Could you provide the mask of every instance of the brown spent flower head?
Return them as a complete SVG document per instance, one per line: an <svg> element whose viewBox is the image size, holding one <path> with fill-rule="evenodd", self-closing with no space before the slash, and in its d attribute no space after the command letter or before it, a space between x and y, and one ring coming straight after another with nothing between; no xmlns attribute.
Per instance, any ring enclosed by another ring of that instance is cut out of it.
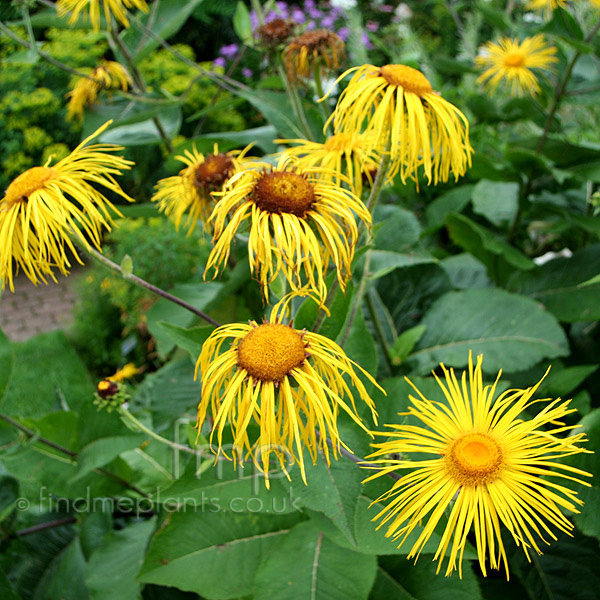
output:
<svg viewBox="0 0 600 600"><path fill-rule="evenodd" d="M308 78L314 65L329 70L338 69L345 56L345 44L335 33L327 29L311 30L292 39L285 48L282 55L285 67L289 78L295 81L302 78Z"/></svg>
<svg viewBox="0 0 600 600"><path fill-rule="evenodd" d="M270 47L275 47L286 42L294 33L295 28L297 24L292 19L276 18L264 24L256 30L256 35L263 44Z"/></svg>
<svg viewBox="0 0 600 600"><path fill-rule="evenodd" d="M222 185L226 182L233 173L235 166L231 157L224 153L206 155L205 160L197 166L194 172L194 184L200 190L209 192L221 189Z"/></svg>

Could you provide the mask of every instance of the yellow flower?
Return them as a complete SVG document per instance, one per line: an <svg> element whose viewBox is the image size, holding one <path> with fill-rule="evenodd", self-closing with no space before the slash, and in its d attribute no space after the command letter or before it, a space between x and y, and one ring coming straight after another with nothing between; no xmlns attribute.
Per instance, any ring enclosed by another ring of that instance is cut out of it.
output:
<svg viewBox="0 0 600 600"><path fill-rule="evenodd" d="M547 545L544 535L556 539L550 527L569 533L573 526L560 509L578 512L575 506L583 504L573 491L555 482L553 478L567 479L589 486L571 475L590 476L590 474L561 463L560 458L587 451L575 444L585 441L585 434L561 436L578 426L565 426L560 419L577 410L568 408L570 401L532 400L540 382L531 388L506 390L494 400L495 391L501 372L493 385L483 386L480 355L475 368L469 355L468 377L464 371L460 383L452 370L441 366L446 378L446 385L434 374L449 405L426 399L413 384L419 398L409 396L412 404L406 414L423 424L392 425L393 431L376 433L390 440L374 445L378 450L368 458L378 460L382 469L366 481L391 472L406 472L377 502L390 502L373 520L381 519L379 527L387 524L386 535L401 545L420 523L424 526L407 556L417 558L447 510L449 515L434 560L439 560L438 573L450 548L446 575L450 575L457 567L462 577L462 559L468 534L473 528L480 567L485 577L488 567L498 570L503 562L508 578L508 563L501 535L502 523L530 559L530 548L541 554L534 533ZM529 420L522 414L538 402L547 402L543 409Z"/></svg>
<svg viewBox="0 0 600 600"><path fill-rule="evenodd" d="M369 140L369 148L381 153L389 152L391 162L389 176L393 178L399 171L403 184L408 178L417 181L417 170L422 166L429 183L448 180L450 171L456 179L464 174L471 163L472 150L468 138L469 124L462 112L435 92L427 79L420 71L404 65L386 65L381 68L368 64L358 67L353 67L340 76L339 81L354 71L353 76L338 100L335 110L326 126L333 120L335 132L355 135L364 132Z"/></svg>
<svg viewBox="0 0 600 600"><path fill-rule="evenodd" d="M81 13L88 10L91 23L94 31L99 31L101 18L100 11L100 5L102 2L105 17L110 26L112 16L125 27L129 27L129 23L126 12L128 8L136 8L144 12L148 12L149 8L145 0L58 0L56 6L59 18L70 12L69 24L73 24L78 20Z"/></svg>
<svg viewBox="0 0 600 600"><path fill-rule="evenodd" d="M124 367L120 369L114 374L106 378L106 381L114 382L118 383L122 382L126 379L129 379L142 372L144 369L143 367L137 368L134 363L127 363Z"/></svg>
<svg viewBox="0 0 600 600"><path fill-rule="evenodd" d="M187 166L177 175L160 180L157 184L157 190L151 200L158 203L159 210L172 218L178 230L184 214L188 213L185 225L188 229L188 236L195 229L198 220L205 224L212 209L213 200L210 192L222 190L223 186L233 173L241 169L245 155L251 146L246 147L242 152L236 151L225 153L219 153L218 144L214 144L213 153L205 156L194 148L184 151L184 155L175 157Z"/></svg>
<svg viewBox="0 0 600 600"><path fill-rule="evenodd" d="M306 483L303 448L307 449L314 464L319 446L329 465L330 459L327 437L331 440L334 460L338 458L341 445L348 448L340 438L337 423L338 412L343 409L363 430L368 431L358 415L353 393L344 377L349 378L360 398L370 409L375 423L377 414L373 403L354 368L360 370L373 384L377 385L370 375L348 358L336 343L321 335L304 330L299 331L281 321L286 301L274 307L269 322L225 325L215 330L204 344L196 366L196 374L201 373L202 393L198 411L198 430L204 424L209 406L213 417L211 442L216 431L218 453L230 458L223 446L223 432L229 422L233 436L233 461L245 448L264 473L269 488L269 460L273 454L289 480L287 465L292 457L300 467L302 479ZM259 425L257 439L250 439L248 429L252 419ZM231 340L228 350L221 349Z"/></svg>
<svg viewBox="0 0 600 600"><path fill-rule="evenodd" d="M487 69L479 76L478 81L493 90L504 80L510 85L511 94L519 96L524 93L535 95L541 90L536 77L531 68L549 69L557 60L555 55L556 48L546 45L543 34L539 34L530 38L526 38L520 43L517 39L501 38L498 43L488 42L483 48L484 53L476 58L477 66Z"/></svg>
<svg viewBox="0 0 600 600"><path fill-rule="evenodd" d="M343 41L333 32L327 29L317 29L319 30L308 31L292 39L285 48L282 55L288 76L293 81L303 78L309 78L314 67L323 70L331 70L339 68L341 62L345 56L345 46Z"/></svg>
<svg viewBox="0 0 600 600"><path fill-rule="evenodd" d="M305 285L302 276L304 272L309 288L324 302L327 292L324 280L329 261L333 260L341 289L345 289L358 235L355 215L370 227L371 217L361 200L352 193L323 178L323 169L301 168L289 157L282 157L275 167L260 163L233 176L226 184L224 191L214 195L220 197L208 221L214 225L213 241L214 247L208 259L205 273L214 267L216 276L220 267L227 264L231 242L244 221L250 220L248 247L250 270L261 284L264 296L268 302L268 287L281 272L296 292Z"/></svg>
<svg viewBox="0 0 600 600"><path fill-rule="evenodd" d="M567 4L570 0L526 0L526 8L530 10L537 10L544 11L545 15L549 18L551 15L553 10L559 7L562 8L566 8Z"/></svg>
<svg viewBox="0 0 600 600"><path fill-rule="evenodd" d="M7 283L14 292L13 269L21 269L34 284L48 276L56 281L52 268L66 275L70 264L68 256L69 251L77 258L75 249L69 236L73 236L81 245L99 247L102 227L110 228L112 221L109 209L120 214L107 198L93 186L98 184L129 201L134 201L123 192L113 176L121 174L121 170L131 168L132 162L109 153L124 149L119 146L104 144L85 145L93 138L99 135L111 124L110 120L87 138L66 157L52 166L47 165L30 168L12 181L0 201L0 275L3 290Z"/></svg>
<svg viewBox="0 0 600 600"><path fill-rule="evenodd" d="M103 89L121 89L125 92L131 84L131 79L124 67L117 62L113 61L104 61L100 66L95 68L90 74L91 79L84 77L80 78L75 85L73 90L66 95L70 98L68 108L68 117L70 121L76 118L80 120L83 118L83 112L85 107L93 104L99 92Z"/></svg>
<svg viewBox="0 0 600 600"><path fill-rule="evenodd" d="M343 180L339 175L344 174L351 183L353 192L360 198L362 193L363 180L365 176L372 184L372 175L377 169L379 165L379 157L366 141L365 136L342 133L338 133L328 137L324 143L309 141L301 139L275 140L280 143L298 144L284 151L284 155L296 158L300 167L321 167L331 172L333 180L338 185L342 185Z"/></svg>

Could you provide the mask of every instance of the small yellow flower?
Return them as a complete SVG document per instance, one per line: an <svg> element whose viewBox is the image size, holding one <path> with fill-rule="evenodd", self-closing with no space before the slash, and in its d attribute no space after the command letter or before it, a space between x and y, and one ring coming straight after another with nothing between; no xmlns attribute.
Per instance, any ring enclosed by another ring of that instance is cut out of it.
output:
<svg viewBox="0 0 600 600"><path fill-rule="evenodd" d="M567 8L567 2L570 2L572 0L526 0L526 8L530 10L535 10L544 11L545 15L549 18L554 10L559 7L562 8Z"/></svg>
<svg viewBox="0 0 600 600"><path fill-rule="evenodd" d="M110 26L112 16L125 27L129 27L126 10L130 8L136 8L144 12L148 12L149 8L145 0L58 0L56 6L59 17L63 17L70 12L69 24L74 24L78 20L81 13L87 10L94 31L99 31L101 18L100 13L100 5L102 2L105 17Z"/></svg>
<svg viewBox="0 0 600 600"><path fill-rule="evenodd" d="M205 155L197 151L195 147L191 150L185 150L183 155L175 157L187 166L177 175L160 180L157 184L157 190L151 200L158 203L159 210L171 218L178 229L185 214L188 213L185 225L188 229L188 236L195 228L199 219L205 225L214 203L210 192L222 190L225 183L235 172L241 170L249 146L242 151L234 151L226 153L220 153L216 143L211 154Z"/></svg>
<svg viewBox="0 0 600 600"><path fill-rule="evenodd" d="M308 31L292 39L285 48L282 55L288 76L293 81L310 77L313 68L330 71L338 68L345 56L345 46L343 41L333 32L327 29L317 29L319 30Z"/></svg>
<svg viewBox="0 0 600 600"><path fill-rule="evenodd" d="M330 260L334 262L341 290L345 289L358 236L355 215L370 227L371 217L361 200L348 190L342 189L323 177L323 169L301 168L289 157L282 157L275 167L261 163L235 174L227 183L223 192L214 194L219 199L209 219L214 228L213 241L214 247L208 259L205 273L213 267L217 276L219 268L227 264L233 238L246 220L250 222L248 249L250 269L261 285L265 299L269 298L269 286L281 272L295 292L305 287L304 275L309 287L323 303L327 294L325 276Z"/></svg>
<svg viewBox="0 0 600 600"><path fill-rule="evenodd" d="M366 139L364 135L352 135L344 133L337 133L328 137L324 143L309 141L301 139L275 140L280 143L297 144L296 146L285 150L284 155L296 158L300 167L321 167L332 173L333 181L338 185L342 185L344 179L338 176L344 174L352 185L352 189L357 196L361 197L364 177L372 183L372 175L377 169L379 165L379 158Z"/></svg>
<svg viewBox="0 0 600 600"><path fill-rule="evenodd" d="M352 78L338 100L335 110L326 126L333 120L335 132L352 135L365 134L369 150L375 150L380 153L389 152L391 161L389 175L393 178L399 171L403 184L408 178L418 182L418 169L422 166L428 182L447 181L451 172L456 180L464 174L471 163L472 149L469 142L469 124L462 112L435 92L427 79L420 71L404 65L388 65L378 67L368 64L347 70L337 81L352 73Z"/></svg>
<svg viewBox="0 0 600 600"><path fill-rule="evenodd" d="M48 276L55 280L53 268L66 275L70 264L68 256L69 251L77 258L77 254L70 235L85 246L100 248L101 231L103 227L110 229L112 221L109 209L120 216L119 212L94 185L100 185L129 201L134 200L126 195L113 177L125 169L129 169L133 163L110 153L124 149L119 146L104 144L85 145L93 138L98 136L111 124L110 120L87 138L66 157L52 166L48 164L29 169L12 181L0 201L0 276L3 290L7 283L14 292L13 271L21 269L34 284Z"/></svg>
<svg viewBox="0 0 600 600"><path fill-rule="evenodd" d="M492 90L496 89L502 81L506 81L510 86L511 94L519 96L525 93L532 95L539 93L540 89L536 76L531 69L550 69L553 63L557 62L556 54L556 48L546 45L543 34L539 34L530 38L526 38L521 42L515 39L501 38L498 43L488 42L483 48L483 54L476 58L477 66L487 69L478 77L478 82L483 83Z"/></svg>
<svg viewBox="0 0 600 600"><path fill-rule="evenodd" d="M389 440L373 446L378 450L367 458L380 464L381 470L366 481L395 471L403 474L376 502L389 502L373 519L381 521L378 527L387 526L386 534L401 546L418 525L424 525L406 558L417 558L437 526L442 523L445 512L448 516L434 559L439 560L438 573L449 549L450 553L445 575L450 575L457 567L462 577L462 559L469 531L473 530L481 570L486 577L488 568L497 569L503 564L508 578L508 564L501 533L502 523L529 559L531 549L541 555L535 535L548 545L545 535L557 539L550 527L568 534L574 527L561 510L578 512L577 505L583 505L576 492L557 483L554 478L567 479L589 487L572 474L587 477L591 474L559 462L564 457L587 451L576 444L587 441L584 434L562 436L576 427L565 425L561 419L577 410L568 408L570 401L532 399L541 382L527 389L509 389L493 399L501 371L493 385L483 386L480 355L474 368L470 354L468 372L463 372L460 383L452 369L441 366L446 378L446 385L434 374L448 405L429 400L413 385L419 398L409 396L412 404L406 414L422 424L391 425L393 430L375 433ZM539 402L548 403L534 417L527 419L523 413Z"/></svg>
<svg viewBox="0 0 600 600"><path fill-rule="evenodd" d="M114 374L106 378L107 381L112 382L118 383L122 382L126 379L129 379L142 372L143 372L144 368L142 367L140 368L136 367L134 363L128 363Z"/></svg>
<svg viewBox="0 0 600 600"><path fill-rule="evenodd" d="M131 79L125 68L117 62L113 61L104 61L100 66L95 68L90 74L91 79L84 77L80 78L75 85L73 90L66 95L70 98L68 108L68 116L69 120L77 119L82 121L84 108L93 104L97 96L102 89L110 90L113 89L119 89L126 91L131 84Z"/></svg>
<svg viewBox="0 0 600 600"><path fill-rule="evenodd" d="M204 344L196 366L196 374L201 373L202 393L198 411L198 430L204 423L210 406L213 419L211 444L216 431L218 447L217 453L229 457L223 445L223 434L228 424L232 430L234 451L231 458L237 460L236 452L248 451L265 475L266 486L269 487L269 460L273 454L289 480L287 467L292 456L299 465L302 479L306 483L303 449L307 449L314 463L320 447L329 465L330 453L326 437L330 439L334 459L338 458L340 447L348 448L340 438L336 421L341 409L363 429L368 432L357 413L353 392L344 378L349 379L361 399L370 409L375 423L377 415L374 404L356 373L359 369L373 384L377 385L370 375L348 358L336 343L316 333L299 331L281 321L285 301L274 307L269 322L225 325L215 330ZM250 439L248 428L252 420L260 426L257 439ZM227 350L221 349L232 340Z"/></svg>

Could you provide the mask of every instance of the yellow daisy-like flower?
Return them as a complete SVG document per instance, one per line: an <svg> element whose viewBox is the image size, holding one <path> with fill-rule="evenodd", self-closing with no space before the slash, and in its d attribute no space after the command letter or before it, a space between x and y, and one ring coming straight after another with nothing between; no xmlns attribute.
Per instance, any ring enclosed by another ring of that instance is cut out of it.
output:
<svg viewBox="0 0 600 600"><path fill-rule="evenodd" d="M407 472L376 502L389 502L373 520L381 520L379 528L387 524L386 534L401 545L420 523L424 527L407 556L417 558L445 512L450 512L434 560L439 560L438 573L449 549L447 577L457 568L462 576L462 559L468 534L473 528L480 567L485 577L488 568L499 569L503 562L508 577L507 559L501 535L502 523L529 557L531 548L541 555L535 535L548 545L545 535L556 540L550 526L569 534L573 526L560 509L578 512L576 506L583 504L575 492L555 482L555 478L567 479L589 486L572 475L586 476L590 474L560 462L560 458L588 451L576 445L585 441L585 434L561 436L576 427L561 424L562 417L577 411L568 408L570 401L532 399L541 381L531 388L506 390L494 400L495 391L501 372L493 385L483 386L480 355L475 368L469 355L469 366L459 382L452 369L442 367L446 380L446 385L434 374L449 405L429 400L413 385L419 398L409 396L412 404L406 414L417 419L422 425L391 425L392 431L376 433L390 440L374 445L378 450L368 458L380 463L382 469L367 480L400 470ZM538 402L548 402L535 417L527 419L522 414Z"/></svg>
<svg viewBox="0 0 600 600"><path fill-rule="evenodd" d="M241 151L235 151L221 154L216 143L211 154L205 155L197 151L195 147L190 150L185 150L183 154L175 157L187 166L177 175L160 180L157 184L157 190L151 200L158 203L159 210L172 219L178 230L185 214L187 213L185 225L188 229L188 236L195 228L199 219L205 225L214 203L210 192L221 191L225 183L234 173L242 168L244 158L251 145Z"/></svg>
<svg viewBox="0 0 600 600"><path fill-rule="evenodd" d="M399 171L403 184L408 178L417 181L417 170L422 166L428 182L447 181L451 172L456 179L464 174L471 163L472 149L468 139L469 127L468 121L462 112L435 92L426 77L419 71L408 66L391 64L379 67L368 64L350 69L340 76L338 82L350 73L354 74L338 100L335 110L326 126L333 120L335 132L356 135L362 132L366 134L370 149L389 153L391 159L389 176L393 178Z"/></svg>
<svg viewBox="0 0 600 600"><path fill-rule="evenodd" d="M364 177L372 184L372 176L379 166L379 158L375 151L371 148L372 144L366 143L365 136L339 133L328 137L324 143L309 141L301 139L283 139L274 141L281 143L297 144L296 146L285 150L283 154L297 159L299 167L322 167L333 173L332 177L337 185L342 185L343 181L338 175L344 174L351 183L352 189L357 196L361 197Z"/></svg>
<svg viewBox="0 0 600 600"><path fill-rule="evenodd" d="M128 363L111 376L107 377L106 380L113 382L119 383L131 378L143 372L144 368L140 367L141 368L136 367L134 363Z"/></svg>
<svg viewBox="0 0 600 600"><path fill-rule="evenodd" d="M478 81L493 90L504 80L510 85L511 94L519 96L525 93L532 95L539 93L540 89L536 76L531 69L548 69L558 60L555 55L557 49L547 45L542 34L525 39L521 42L515 39L501 38L498 43L488 42L483 48L483 54L476 58L477 66L487 69L479 76Z"/></svg>
<svg viewBox="0 0 600 600"><path fill-rule="evenodd" d="M545 15L549 18L554 10L559 7L562 8L567 8L567 3L571 0L526 0L526 8L530 10L535 10L544 11Z"/></svg>
<svg viewBox="0 0 600 600"><path fill-rule="evenodd" d="M282 316L286 301L273 308L269 322L225 325L215 330L203 345L196 367L201 373L202 393L198 411L198 429L204 424L209 406L213 417L211 444L216 431L218 447L217 455L221 453L229 458L223 446L223 434L228 422L232 429L234 451L248 451L265 475L266 486L269 487L269 462L272 454L288 478L288 465L292 457L300 467L302 479L306 483L303 448L307 449L314 463L320 447L329 465L331 455L326 437L330 440L334 459L338 458L340 447L348 448L340 438L337 423L338 412L344 411L363 429L368 432L357 413L353 392L344 378L348 377L362 401L369 407L375 422L377 417L374 404L355 370L360 370L373 384L377 385L370 375L348 358L336 343L321 335L304 330L299 331L284 323ZM248 427L253 419L259 426L258 439L250 440ZM230 347L222 352L223 346L230 341ZM233 452L233 461L239 457Z"/></svg>
<svg viewBox="0 0 600 600"><path fill-rule="evenodd" d="M104 61L101 65L93 69L89 76L94 79L84 77L80 78L75 85L73 90L66 95L70 98L68 108L68 116L69 120L77 119L81 120L83 117L84 108L94 103L97 96L102 89L110 90L113 89L119 89L126 91L131 84L131 79L125 68L117 62L113 61Z"/></svg>
<svg viewBox="0 0 600 600"><path fill-rule="evenodd" d="M292 39L285 48L282 55L288 76L293 81L310 77L311 73L314 68L330 71L338 68L345 56L345 44L335 33L327 29L317 29L319 30L308 31Z"/></svg>
<svg viewBox="0 0 600 600"><path fill-rule="evenodd" d="M85 145L93 138L99 135L110 125L109 121L81 143L69 155L52 166L46 165L29 169L12 181L0 201L0 276L3 290L7 283L14 292L13 271L21 269L34 284L48 276L55 280L53 268L66 275L69 265L68 251L77 257L70 235L87 247L92 246L100 248L101 231L103 227L110 229L112 221L109 209L120 216L118 211L104 195L93 186L98 184L129 201L134 201L123 192L113 176L120 175L122 170L131 168L132 162L110 153L124 149L119 146L104 144Z"/></svg>
<svg viewBox="0 0 600 600"><path fill-rule="evenodd" d="M100 5L103 4L105 18L110 25L112 16L125 27L129 27L129 22L127 18L127 9L136 8L144 12L148 12L149 10L146 0L58 0L56 6L59 18L71 13L69 24L74 24L78 20L81 13L88 12L90 21L94 31L99 31L101 18L100 11Z"/></svg>
<svg viewBox="0 0 600 600"><path fill-rule="evenodd" d="M261 284L265 300L269 298L269 286L281 272L295 292L302 289L306 283L323 303L327 294L325 275L330 260L334 262L341 290L345 289L358 236L355 215L370 227L371 217L361 200L352 193L331 182L331 173L315 167L300 168L290 157L282 157L275 167L262 163L237 173L226 184L224 191L214 195L220 197L208 221L214 226L213 242L214 247L208 259L205 273L214 267L216 276L220 267L228 263L231 243L244 221L250 221L248 248L250 270Z"/></svg>

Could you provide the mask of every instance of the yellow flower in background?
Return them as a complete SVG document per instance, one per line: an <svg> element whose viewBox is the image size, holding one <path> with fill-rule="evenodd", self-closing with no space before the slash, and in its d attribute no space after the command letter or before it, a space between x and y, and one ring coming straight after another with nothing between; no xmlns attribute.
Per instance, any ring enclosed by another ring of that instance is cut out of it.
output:
<svg viewBox="0 0 600 600"><path fill-rule="evenodd" d="M390 178L399 173L403 183L408 179L418 181L418 169L422 166L428 182L447 181L451 172L455 179L464 174L471 163L472 149L469 142L469 123L462 112L435 92L427 79L420 71L404 65L388 65L378 67L368 64L347 70L337 81L353 73L351 80L340 96L335 109L328 123L333 120L335 132L353 135L366 134L370 149L380 153L389 152L391 161L389 174Z"/></svg>
<svg viewBox="0 0 600 600"><path fill-rule="evenodd" d="M549 18L552 14L553 10L559 7L562 8L567 8L567 3L571 0L526 0L526 8L530 10L537 10L544 11L545 15Z"/></svg>
<svg viewBox="0 0 600 600"><path fill-rule="evenodd" d="M446 378L445 384L434 374L448 404L429 400L413 385L419 398L409 396L412 404L406 414L422 424L391 425L393 430L375 433L389 440L373 445L378 450L367 458L381 466L381 470L366 481L393 472L406 473L376 502L388 503L373 520L380 520L379 528L387 524L386 535L401 545L419 525L423 526L407 556L417 558L437 526L444 523L442 517L447 511L448 517L434 560L439 560L438 573L448 552L447 577L457 568L462 576L462 560L468 533L473 530L481 570L486 577L488 568L499 569L503 562L508 577L507 558L501 535L502 523L530 560L530 550L541 553L534 535L548 545L547 538L557 539L550 527L568 533L574 528L561 510L578 512L577 505L583 505L576 492L555 482L555 478L565 479L589 486L572 475L590 476L590 474L560 462L561 458L587 451L576 444L586 441L584 434L562 436L576 427L564 425L560 420L577 410L568 408L570 400L532 400L541 382L527 389L509 389L493 400L501 372L493 385L483 386L480 355L475 368L469 355L469 366L459 382L453 370L441 366ZM547 403L533 418L526 418L523 413L539 402Z"/></svg>
<svg viewBox="0 0 600 600"><path fill-rule="evenodd" d="M119 383L131 378L140 373L144 371L144 367L137 368L134 363L128 363L114 374L106 378L107 381Z"/></svg>
<svg viewBox="0 0 600 600"><path fill-rule="evenodd" d="M341 289L345 289L358 236L356 217L370 227L371 217L361 200L351 192L339 187L322 176L332 176L322 169L302 168L290 157L282 157L275 166L259 163L234 175L227 183L223 192L214 194L219 199L209 219L214 228L213 239L214 247L208 259L205 274L211 269L215 269L214 278L228 262L231 243L245 221L249 221L248 253L251 273L260 282L265 300L269 298L269 286L281 272L295 292L306 285L324 302L327 294L325 276L330 260L334 263Z"/></svg>
<svg viewBox="0 0 600 600"><path fill-rule="evenodd" d="M68 24L74 24L79 18L81 14L87 11L94 31L99 31L101 22L100 6L102 3L104 10L104 15L110 27L112 16L125 27L129 27L126 11L131 8L136 8L144 12L148 12L149 8L145 0L58 0L56 6L59 18L71 13Z"/></svg>
<svg viewBox="0 0 600 600"><path fill-rule="evenodd" d="M98 67L94 68L90 75L92 79L84 77L80 78L75 85L73 90L66 95L70 98L68 106L68 116L69 120L77 119L82 120L83 116L84 108L94 103L97 96L102 89L110 90L113 89L119 89L126 91L132 83L129 75L125 68L117 62L113 61L105 61Z"/></svg>
<svg viewBox="0 0 600 600"><path fill-rule="evenodd" d="M314 68L330 71L338 68L345 57L345 44L338 35L327 29L317 29L319 30L308 31L292 39L285 48L282 54L283 61L289 78L294 81L310 77Z"/></svg>
<svg viewBox="0 0 600 600"><path fill-rule="evenodd" d="M122 170L131 168L132 162L111 154L124 148L115 145L101 144L86 145L90 140L99 135L111 124L110 120L78 145L69 155L52 166L48 162L45 166L31 168L12 181L0 201L0 275L3 290L7 283L14 292L13 271L22 270L33 283L46 282L47 275L56 281L53 268L66 275L70 266L68 252L77 258L77 254L70 236L87 247L93 246L99 249L102 227L110 229L112 218L109 209L120 216L119 212L95 186L100 185L129 201L134 201L123 192L113 175L121 175Z"/></svg>
<svg viewBox="0 0 600 600"><path fill-rule="evenodd" d="M296 144L296 146L286 149L282 154L296 158L300 167L321 167L331 172L333 181L338 185L342 185L343 181L338 175L345 175L351 183L353 192L360 198L362 193L363 179L366 178L372 184L372 176L379 166L379 158L363 135L352 135L344 133L339 133L329 136L323 143L297 139L288 139L274 140L279 143Z"/></svg>
<svg viewBox="0 0 600 600"><path fill-rule="evenodd" d="M214 203L211 192L222 190L223 186L233 173L241 170L246 152L252 147L249 146L242 151L234 151L226 153L219 153L218 144L214 144L213 153L206 155L197 151L195 147L190 150L185 150L183 155L174 157L186 165L177 175L160 180L157 184L157 190L151 200L158 203L159 210L172 219L178 230L183 218L186 214L185 226L188 230L188 236L195 228L199 219L205 225Z"/></svg>
<svg viewBox="0 0 600 600"><path fill-rule="evenodd" d="M498 43L488 42L483 48L483 54L476 58L477 66L486 70L478 77L478 81L494 91L503 80L510 85L511 94L519 96L524 93L532 95L539 93L540 89L536 76L531 69L550 69L557 60L556 55L556 48L547 45L542 34L525 39L521 42L515 39L501 38Z"/></svg>
<svg viewBox="0 0 600 600"><path fill-rule="evenodd" d="M265 475L266 486L269 487L269 459L274 455L287 478L291 459L299 465L302 479L306 483L303 449L307 449L314 464L320 447L329 465L330 451L326 437L330 439L334 459L338 458L340 447L348 448L341 439L337 425L338 412L343 411L364 430L368 432L356 411L355 394L370 408L374 422L377 416L374 404L357 374L359 369L373 384L377 385L370 375L348 358L336 343L316 333L300 331L282 322L286 301L275 306L268 322L225 325L215 330L204 344L196 366L196 374L201 373L202 391L197 424L199 431L206 420L209 406L213 417L211 444L216 432L218 453L237 461L245 449ZM228 426L232 430L234 453L229 457L223 446L223 433ZM248 428L252 421L259 425L257 439L250 439ZM345 378L356 388L352 391Z"/></svg>

